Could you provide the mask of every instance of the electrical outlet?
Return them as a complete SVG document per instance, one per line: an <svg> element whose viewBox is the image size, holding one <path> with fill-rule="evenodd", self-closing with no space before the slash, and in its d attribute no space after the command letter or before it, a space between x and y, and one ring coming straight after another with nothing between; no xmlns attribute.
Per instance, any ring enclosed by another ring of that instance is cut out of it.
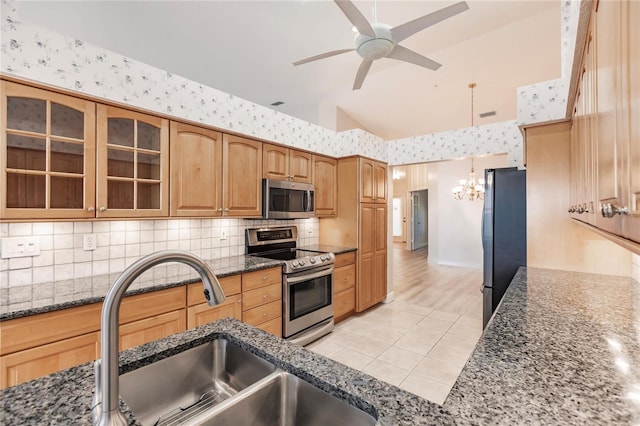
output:
<svg viewBox="0 0 640 426"><path fill-rule="evenodd" d="M96 250L97 246L97 239L96 234L84 234L83 237L83 250L86 251L91 251Z"/></svg>
<svg viewBox="0 0 640 426"><path fill-rule="evenodd" d="M227 239L227 230L225 229L221 229L220 232L220 240L223 241Z"/></svg>
<svg viewBox="0 0 640 426"><path fill-rule="evenodd" d="M40 255L40 248L39 237L12 237L10 238L2 238L0 241L1 245L0 252L0 258L12 258L36 256Z"/></svg>

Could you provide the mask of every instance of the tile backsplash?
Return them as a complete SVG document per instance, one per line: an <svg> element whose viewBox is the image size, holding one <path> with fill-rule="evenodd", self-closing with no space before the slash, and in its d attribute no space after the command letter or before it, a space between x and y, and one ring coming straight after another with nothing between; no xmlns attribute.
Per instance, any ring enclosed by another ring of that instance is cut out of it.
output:
<svg viewBox="0 0 640 426"><path fill-rule="evenodd" d="M141 257L159 250L172 249L186 250L204 259L210 260L245 254L245 230L253 227L298 225L298 245L318 244L319 223L317 218L284 221L237 219L190 219L72 222L2 223L0 227L0 237L34 236L38 238L41 252L39 256L5 259L0 259L0 288L14 287L121 272L129 265ZM84 234L96 234L97 248L92 251L83 251L83 238Z"/></svg>

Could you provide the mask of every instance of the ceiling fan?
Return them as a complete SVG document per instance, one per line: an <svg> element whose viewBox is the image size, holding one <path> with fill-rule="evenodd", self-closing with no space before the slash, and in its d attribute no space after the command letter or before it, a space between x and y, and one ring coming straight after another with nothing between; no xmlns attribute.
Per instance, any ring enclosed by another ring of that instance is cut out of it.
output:
<svg viewBox="0 0 640 426"><path fill-rule="evenodd" d="M374 60L386 57L407 62L433 70L437 70L441 65L435 61L402 46L397 43L439 22L449 18L470 8L466 2L462 1L429 14L392 28L388 25L381 23L370 24L362 14L350 0L334 0L337 5L356 28L358 32L355 38L355 48L331 51L294 62L295 66L355 50L363 59L358 69L352 90L359 90Z"/></svg>

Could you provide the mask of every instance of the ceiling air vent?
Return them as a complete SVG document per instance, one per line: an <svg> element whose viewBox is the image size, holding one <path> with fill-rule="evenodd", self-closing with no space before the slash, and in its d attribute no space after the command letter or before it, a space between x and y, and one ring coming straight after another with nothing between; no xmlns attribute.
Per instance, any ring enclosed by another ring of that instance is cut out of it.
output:
<svg viewBox="0 0 640 426"><path fill-rule="evenodd" d="M480 119L481 118L484 118L497 115L495 111L488 111L490 112L486 112L479 114Z"/></svg>
<svg viewBox="0 0 640 426"><path fill-rule="evenodd" d="M269 105L274 106L279 106L285 103L282 101L277 101L272 103Z"/></svg>

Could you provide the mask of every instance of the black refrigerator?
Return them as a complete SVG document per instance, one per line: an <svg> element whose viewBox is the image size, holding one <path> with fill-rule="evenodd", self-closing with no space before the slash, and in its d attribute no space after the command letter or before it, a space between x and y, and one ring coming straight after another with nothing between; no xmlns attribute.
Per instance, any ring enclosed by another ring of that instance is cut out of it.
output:
<svg viewBox="0 0 640 426"><path fill-rule="evenodd" d="M483 265L483 328L485 327L506 291L518 268L522 265L526 265L527 250L526 243L526 171L515 168L485 169L485 194L482 223Z"/></svg>

